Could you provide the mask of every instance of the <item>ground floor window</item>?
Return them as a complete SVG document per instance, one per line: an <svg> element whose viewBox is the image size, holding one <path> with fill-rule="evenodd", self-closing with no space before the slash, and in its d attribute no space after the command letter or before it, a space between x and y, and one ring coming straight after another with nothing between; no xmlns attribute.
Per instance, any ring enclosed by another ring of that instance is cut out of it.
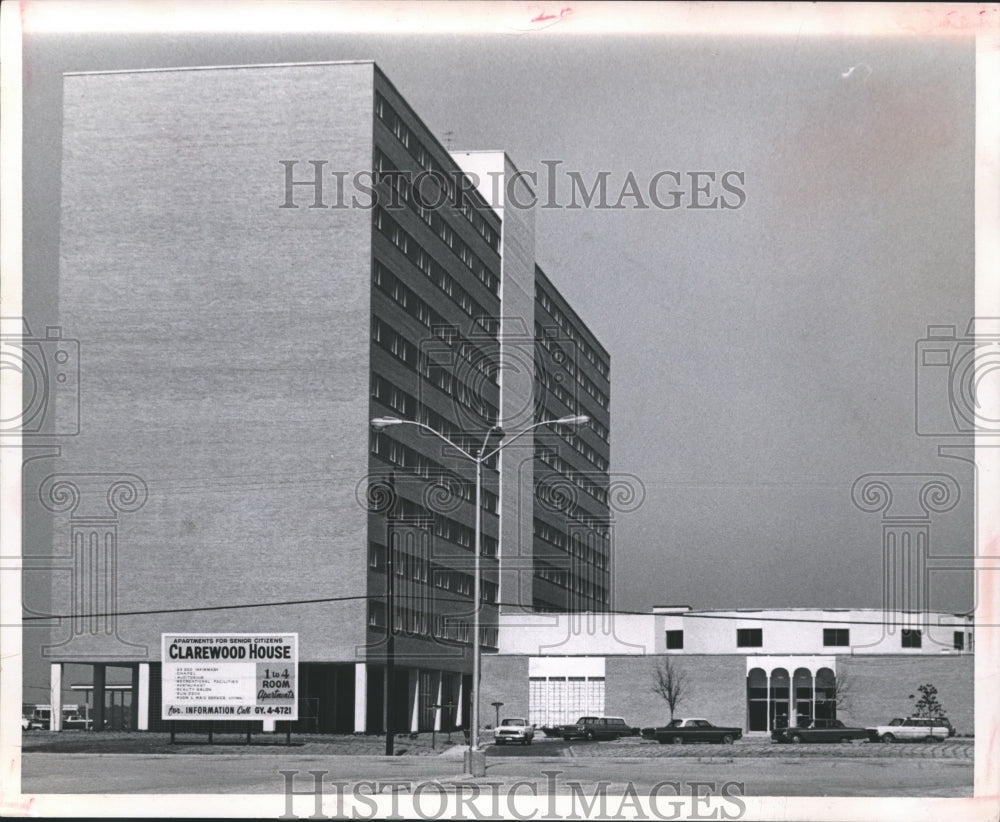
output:
<svg viewBox="0 0 1000 822"><path fill-rule="evenodd" d="M551 726L569 723L584 715L603 715L605 699L605 677L570 676L566 677L551 676L553 677L531 677L529 681L529 723L540 726Z"/></svg>
<svg viewBox="0 0 1000 822"><path fill-rule="evenodd" d="M770 731L777 728L805 726L817 719L836 719L836 677L831 669L823 667L814 672L807 668L798 668L793 671L778 667L768 672L761 668L752 668L747 675L747 727L749 731Z"/></svg>

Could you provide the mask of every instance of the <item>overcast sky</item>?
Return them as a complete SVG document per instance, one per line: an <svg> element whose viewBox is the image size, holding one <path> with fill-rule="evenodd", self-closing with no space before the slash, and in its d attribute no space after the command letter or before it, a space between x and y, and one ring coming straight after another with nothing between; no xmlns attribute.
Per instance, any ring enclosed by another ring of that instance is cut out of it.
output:
<svg viewBox="0 0 1000 822"><path fill-rule="evenodd" d="M544 160L592 181L605 170L613 200L631 171L643 190L658 172L740 172L746 202L734 209L642 209L630 198L623 209L543 209L537 213L537 261L612 354L612 472L636 476L645 490L638 510L615 515L615 605L628 610L679 602L698 607L879 607L881 603L881 523L878 514L860 512L851 502L851 483L866 472L949 473L964 492L957 507L932 519L932 554L972 554L972 474L967 464L937 456L940 440L915 435L915 347L930 325L955 325L963 333L973 310L974 41L970 38L563 36L557 26L528 34L462 36L312 35L31 37L25 41L25 287L30 305L32 274L58 265L58 235L61 72L96 69L373 58L439 138L457 149L505 149L520 169L545 174ZM958 611L971 607L971 574L936 573L931 580L931 607Z"/></svg>

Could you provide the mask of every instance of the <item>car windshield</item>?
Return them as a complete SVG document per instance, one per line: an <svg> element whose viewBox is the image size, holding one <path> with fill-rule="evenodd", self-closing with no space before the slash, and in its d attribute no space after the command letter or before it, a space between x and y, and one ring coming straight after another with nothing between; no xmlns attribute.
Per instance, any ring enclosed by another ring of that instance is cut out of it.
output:
<svg viewBox="0 0 1000 822"><path fill-rule="evenodd" d="M684 720L680 719L673 719L667 727L681 727Z"/></svg>
<svg viewBox="0 0 1000 822"><path fill-rule="evenodd" d="M525 719L513 718L511 719L503 719L500 725L507 726L523 726L527 724Z"/></svg>

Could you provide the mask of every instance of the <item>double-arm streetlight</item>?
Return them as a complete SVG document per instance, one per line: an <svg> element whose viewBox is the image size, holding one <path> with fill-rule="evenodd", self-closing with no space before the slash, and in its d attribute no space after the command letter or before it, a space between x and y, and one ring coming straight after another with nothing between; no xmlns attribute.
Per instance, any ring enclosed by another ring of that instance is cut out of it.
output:
<svg viewBox="0 0 1000 822"><path fill-rule="evenodd" d="M377 430L399 425L412 425L425 430L436 436L476 465L474 550L474 581L472 710L470 740L470 763L472 753L479 749L479 693L481 648L480 631L480 568L482 525L481 515L482 469L483 464L509 445L528 433L540 427L550 425L579 425L589 422L589 415L571 415L560 418L540 421L523 429L499 444L490 452L485 451L491 436L496 432L501 439L506 436L500 426L494 425L486 433L482 445L475 454L463 448L433 428L421 422L390 417L373 418L370 424ZM390 613L386 619L393 619Z"/></svg>

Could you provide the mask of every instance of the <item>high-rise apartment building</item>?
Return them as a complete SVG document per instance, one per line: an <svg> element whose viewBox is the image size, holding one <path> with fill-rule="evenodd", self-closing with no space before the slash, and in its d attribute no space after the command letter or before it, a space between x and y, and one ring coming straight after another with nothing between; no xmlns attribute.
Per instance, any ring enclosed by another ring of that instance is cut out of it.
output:
<svg viewBox="0 0 1000 822"><path fill-rule="evenodd" d="M610 596L607 518L609 435L607 353L535 263L533 213L494 202L468 166L485 163L516 185L509 159L498 153L450 155L372 62L353 62L73 74L65 76L59 271L40 288L50 297L29 319L79 344L79 428L53 438L25 464L25 553L47 569L45 601L25 597L28 611L69 616L25 634L51 668L52 702L58 702L65 664L90 665L98 711L109 666L131 670L133 728L160 728L160 638L162 633L298 633L300 728L327 731L381 731L388 632L393 634L392 726L398 730L468 725L473 612L480 607L482 649L496 651L499 611L606 610ZM592 420L586 427L542 426L483 465L480 604L474 603L474 463L427 430L410 424L373 428L372 418L391 417L424 424L476 456L535 423L584 413Z"/></svg>

